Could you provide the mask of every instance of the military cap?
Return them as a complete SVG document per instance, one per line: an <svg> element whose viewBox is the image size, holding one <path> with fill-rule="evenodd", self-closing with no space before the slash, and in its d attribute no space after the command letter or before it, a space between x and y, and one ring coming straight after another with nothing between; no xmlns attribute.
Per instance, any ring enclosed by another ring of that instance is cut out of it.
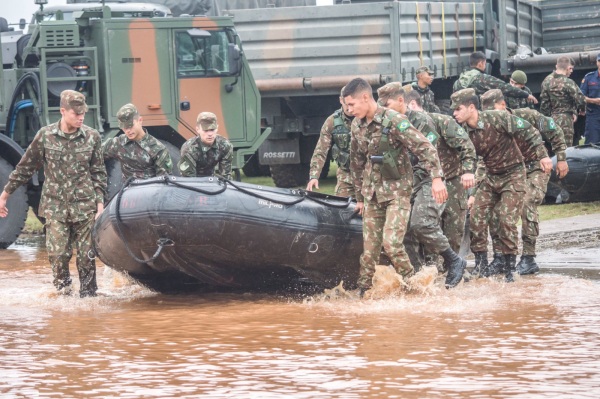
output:
<svg viewBox="0 0 600 399"><path fill-rule="evenodd" d="M418 68L415 73L417 75L423 72L427 72L428 74L432 75L435 73L427 66L422 66Z"/></svg>
<svg viewBox="0 0 600 399"><path fill-rule="evenodd" d="M465 88L467 89L462 89L456 92L451 95L451 104L450 108L454 110L455 109L456 109L466 101L474 96L476 96L476 91L472 88Z"/></svg>
<svg viewBox="0 0 600 399"><path fill-rule="evenodd" d="M60 101L60 106L67 109L72 109L77 114L82 114L88 111L88 107L85 100L85 96L81 93L77 91L71 90L65 90L61 92Z"/></svg>
<svg viewBox="0 0 600 399"><path fill-rule="evenodd" d="M494 104L504 100L503 92L499 89L492 89L485 92L481 97L481 106L482 110L494 110Z"/></svg>
<svg viewBox="0 0 600 399"><path fill-rule="evenodd" d="M378 98L378 103L383 106L384 106L387 101L392 93L396 92L403 89L401 82L391 82L381 87L377 90Z"/></svg>
<svg viewBox="0 0 600 399"><path fill-rule="evenodd" d="M523 85L527 83L527 76L524 71L519 70L515 70L512 74L510 78L519 84L523 84Z"/></svg>
<svg viewBox="0 0 600 399"><path fill-rule="evenodd" d="M133 127L134 120L139 116L139 114L136 108L133 104L129 103L120 108L117 114L117 118L119 122L119 127L122 129L128 129Z"/></svg>
<svg viewBox="0 0 600 399"><path fill-rule="evenodd" d="M204 131L212 130L216 130L218 126L217 123L217 119L216 115L210 112L203 112L198 115L197 121L197 125L200 125Z"/></svg>

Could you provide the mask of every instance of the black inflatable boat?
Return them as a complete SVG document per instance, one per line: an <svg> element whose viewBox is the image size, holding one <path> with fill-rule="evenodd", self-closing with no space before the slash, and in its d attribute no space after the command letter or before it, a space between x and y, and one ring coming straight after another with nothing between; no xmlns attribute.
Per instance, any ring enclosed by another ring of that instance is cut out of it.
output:
<svg viewBox="0 0 600 399"><path fill-rule="evenodd" d="M561 203L574 202L587 202L600 200L600 146L592 144L566 148L566 155L569 171L566 177L562 179L558 179L555 171L553 170L548 187L546 198L547 202L557 202ZM556 166L556 155L552 159L554 166Z"/></svg>
<svg viewBox="0 0 600 399"><path fill-rule="evenodd" d="M125 272L148 287L160 291L171 291L190 286L257 288L271 284L284 284L288 281L298 279L326 286L335 286L342 280L350 287L358 279L359 257L362 251L362 219L354 213L355 203L349 199L296 189L282 189L222 180L213 177L187 178L169 176L130 182L109 204L94 226L93 241L97 255L108 267Z"/></svg>

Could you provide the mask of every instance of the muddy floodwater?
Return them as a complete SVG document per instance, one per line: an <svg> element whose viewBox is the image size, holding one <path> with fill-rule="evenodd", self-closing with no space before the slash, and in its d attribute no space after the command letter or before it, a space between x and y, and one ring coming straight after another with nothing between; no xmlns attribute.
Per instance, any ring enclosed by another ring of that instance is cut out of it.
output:
<svg viewBox="0 0 600 399"><path fill-rule="evenodd" d="M159 295L132 283L102 265L98 267L98 285L103 296L97 298L57 297L54 292L42 238L23 239L0 254L0 398L501 398L600 398L600 233L597 228L579 232L546 236L538 258L544 267L541 274L522 278L512 284L491 280L477 280L448 291L441 288L426 296L414 295L378 300L307 301L279 294L233 293L182 295Z"/></svg>

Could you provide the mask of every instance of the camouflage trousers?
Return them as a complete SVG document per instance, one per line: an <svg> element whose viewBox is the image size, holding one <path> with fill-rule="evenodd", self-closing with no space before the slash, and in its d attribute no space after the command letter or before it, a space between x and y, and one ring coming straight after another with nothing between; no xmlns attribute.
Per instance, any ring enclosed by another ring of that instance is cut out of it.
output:
<svg viewBox="0 0 600 399"><path fill-rule="evenodd" d="M385 253L398 273L404 276L412 273L413 269L406 252L403 243L410 213L410 200L408 196L400 196L392 200L379 203L375 199L364 202L363 223L363 252L360 258L360 273L358 281L359 288L367 289L371 287L375 268L379 261L382 247Z"/></svg>
<svg viewBox="0 0 600 399"><path fill-rule="evenodd" d="M569 113L557 113L552 115L552 117L558 126L560 126L563 131L564 136L567 147L573 147L574 132L574 128L573 115Z"/></svg>
<svg viewBox="0 0 600 399"><path fill-rule="evenodd" d="M89 258L88 254L91 249L91 231L95 218L95 214L90 214L88 219L82 221L72 222L66 222L49 219L46 223L46 243L49 259L53 273L53 283L57 290L70 286L72 282L69 270L69 263L72 257L74 247L76 251L76 264L80 281L80 294L83 296L95 294L97 289L95 260Z"/></svg>
<svg viewBox="0 0 600 399"><path fill-rule="evenodd" d="M415 194L410 216L409 226L404 240L404 244L411 263L417 270L424 264L424 260L419 253L419 246L422 245L425 253L432 254L439 254L450 247L448 240L443 234L441 226L441 218L446 204L438 204L432 196L431 185L431 181L421 186Z"/></svg>
<svg viewBox="0 0 600 399"><path fill-rule="evenodd" d="M525 167L521 164L514 167L504 173L495 175L488 172L476 192L474 205L471 214L470 235L472 252L487 252L488 227L491 222L492 215L497 215L498 219L497 230L499 252L506 255L518 253L518 234L517 223L522 211L526 184Z"/></svg>
<svg viewBox="0 0 600 399"><path fill-rule="evenodd" d="M542 203L545 196L549 179L549 175L543 172L539 166L539 162L535 161L527 165L527 169L526 192L524 198L523 208L521 213L522 231L523 255L536 255L535 250L537 239L539 235L539 219L538 206ZM500 252L500 247L497 228L499 223L498 215L494 213L490 227L490 233L492 237L494 252Z"/></svg>
<svg viewBox="0 0 600 399"><path fill-rule="evenodd" d="M337 184L336 184L334 193L336 196L349 197L355 198L355 191L351 176L350 171L345 171L339 166L336 173Z"/></svg>
<svg viewBox="0 0 600 399"><path fill-rule="evenodd" d="M441 223L443 233L447 238L451 247L454 252L458 253L460 248L461 243L464 232L467 212L467 191L462 185L460 176L446 180L446 186L448 193L448 199L442 214Z"/></svg>

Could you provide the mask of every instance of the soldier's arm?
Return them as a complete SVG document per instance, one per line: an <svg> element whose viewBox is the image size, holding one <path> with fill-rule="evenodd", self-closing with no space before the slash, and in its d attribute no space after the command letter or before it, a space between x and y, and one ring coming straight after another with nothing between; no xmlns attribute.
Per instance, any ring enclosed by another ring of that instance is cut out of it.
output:
<svg viewBox="0 0 600 399"><path fill-rule="evenodd" d="M319 139L313 153L310 163L309 179L318 179L321 173L323 167L327 159L327 155L331 147L332 139L332 133L334 126L334 118L332 114L325 121L321 129Z"/></svg>
<svg viewBox="0 0 600 399"><path fill-rule="evenodd" d="M551 116L551 111L549 99L549 93L547 85L546 85L544 81L542 84L540 96L540 111L543 115L550 116Z"/></svg>
<svg viewBox="0 0 600 399"><path fill-rule="evenodd" d="M473 188L471 188L470 195L471 196L475 196L477 190L485 178L486 176L486 171L485 162L483 161L483 157L477 157L477 160L475 174L475 184Z"/></svg>
<svg viewBox="0 0 600 399"><path fill-rule="evenodd" d="M117 158L117 153L118 139L119 138L115 137L113 138L105 141L102 145L102 149L103 157L104 159Z"/></svg>
<svg viewBox="0 0 600 399"><path fill-rule="evenodd" d="M361 191L362 189L362 176L367 160L367 148L362 148L357 137L360 133L358 128L353 122L351 129L351 138L350 161L350 169L352 181L355 189L356 197L357 202L364 202L364 198Z"/></svg>
<svg viewBox="0 0 600 399"><path fill-rule="evenodd" d="M35 172L41 168L43 164L44 152L43 144L42 140L43 130L40 130L36 135L12 173L10 175L7 183L4 188L4 191L9 195L28 182Z"/></svg>
<svg viewBox="0 0 600 399"><path fill-rule="evenodd" d="M535 151L537 161L538 160L549 158L540 133L528 122L521 118L506 112L500 112L498 113L503 119L505 128L507 133L525 142L529 147Z"/></svg>
<svg viewBox="0 0 600 399"><path fill-rule="evenodd" d="M191 177L196 176L196 160L193 155L192 146L189 141L182 146L181 151L181 155L180 159L178 163L178 168L182 177Z"/></svg>
<svg viewBox="0 0 600 399"><path fill-rule="evenodd" d="M581 114L585 113L586 102L586 98L580 89L575 83L575 82L570 79L568 79L569 84L565 86L573 99L576 110L577 113Z"/></svg>
<svg viewBox="0 0 600 399"><path fill-rule="evenodd" d="M437 151L427 138L406 119L393 118L394 128L390 130L390 137L397 142L409 149L419 160L423 162L425 168L429 171L432 178L442 178L443 174L438 156Z"/></svg>
<svg viewBox="0 0 600 399"><path fill-rule="evenodd" d="M492 89L500 89L505 96L520 98L526 98L530 95L525 91L511 85L493 76L485 74L481 74L480 83L486 91Z"/></svg>
<svg viewBox="0 0 600 399"><path fill-rule="evenodd" d="M98 132L94 130L92 132L92 136L94 140L94 144L90 166L90 173L93 186L96 196L96 205L104 204L107 191L107 177L102 148L101 138Z"/></svg>
<svg viewBox="0 0 600 399"><path fill-rule="evenodd" d="M166 148L163 148L157 155L154 161L155 163L155 167L157 176L168 175L172 173L173 165L172 159L169 152Z"/></svg>
<svg viewBox="0 0 600 399"><path fill-rule="evenodd" d="M550 142L552 150L556 155L558 161L566 161L566 153L565 153L567 146L564 138L564 134L561 127L551 118L539 114L539 118L545 118L540 121L540 125L544 127L540 131L544 140Z"/></svg>
<svg viewBox="0 0 600 399"><path fill-rule="evenodd" d="M442 133L446 142L449 147L455 149L460 155L462 170L462 174L475 172L477 157L474 145L465 131L454 119L450 119L448 127Z"/></svg>
<svg viewBox="0 0 600 399"><path fill-rule="evenodd" d="M218 165L218 174L226 179L231 180L232 176L232 168L233 152L233 148L232 144L228 141L226 141L225 152Z"/></svg>

